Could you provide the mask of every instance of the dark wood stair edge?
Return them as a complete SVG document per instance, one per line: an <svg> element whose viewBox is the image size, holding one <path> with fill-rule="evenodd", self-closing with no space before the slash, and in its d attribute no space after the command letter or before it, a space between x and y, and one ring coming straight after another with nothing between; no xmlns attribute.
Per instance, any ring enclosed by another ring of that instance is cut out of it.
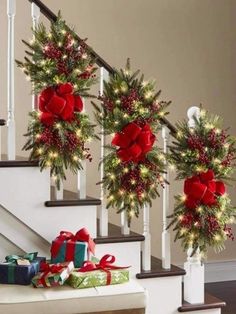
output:
<svg viewBox="0 0 236 314"><path fill-rule="evenodd" d="M152 256L151 259L151 269L150 271L146 271L142 270L140 273L136 274L136 278L139 279L159 278L160 277L178 276L182 276L186 274L185 270L174 265L173 266L172 264L170 269L166 269L162 268L162 262L161 260L157 258Z"/></svg>
<svg viewBox="0 0 236 314"><path fill-rule="evenodd" d="M0 168L13 167L38 167L38 162L34 161L20 160L1 160L0 163Z"/></svg>
<svg viewBox="0 0 236 314"><path fill-rule="evenodd" d="M63 207L70 206L96 206L101 204L101 200L95 198L89 197L85 198L87 199L83 199L65 200L67 199L59 200L45 201L45 203L44 203L46 207L60 207L65 206Z"/></svg>
<svg viewBox="0 0 236 314"><path fill-rule="evenodd" d="M203 310L211 309L222 308L226 306L226 303L223 301L214 296L210 295L209 293L205 293L205 302L202 304L191 304L187 302L184 301L182 306L178 308L178 312L187 312Z"/></svg>
<svg viewBox="0 0 236 314"><path fill-rule="evenodd" d="M2 126L6 125L6 121L4 119L0 119L0 126Z"/></svg>
<svg viewBox="0 0 236 314"><path fill-rule="evenodd" d="M94 240L96 244L116 243L133 242L141 242L145 240L145 237L142 235L131 231L129 235L122 235L121 231L121 227L113 224L109 222L108 227L108 236L106 237L99 236L95 239ZM97 220L97 227L99 224L99 220ZM98 226L97 229L99 229Z"/></svg>

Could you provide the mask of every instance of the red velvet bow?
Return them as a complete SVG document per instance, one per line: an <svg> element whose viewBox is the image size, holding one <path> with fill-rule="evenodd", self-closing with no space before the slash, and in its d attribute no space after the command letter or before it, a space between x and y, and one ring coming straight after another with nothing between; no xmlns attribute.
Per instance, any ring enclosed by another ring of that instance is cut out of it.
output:
<svg viewBox="0 0 236 314"><path fill-rule="evenodd" d="M66 261L73 260L75 241L82 242L87 242L89 251L95 254L95 244L88 231L86 228L82 228L75 234L72 233L67 231L61 231L60 234L53 243L52 247L51 248L51 254L54 259L57 255L59 251L62 244L66 241L72 245L69 245L69 249L66 255Z"/></svg>
<svg viewBox="0 0 236 314"><path fill-rule="evenodd" d="M61 119L65 121L70 121L73 117L74 111L82 111L83 107L83 103L81 97L73 94L73 86L69 83L68 83L58 85L57 88L49 87L42 91L39 97L39 108L42 113L40 118L42 123L49 126L53 124L56 118Z"/></svg>
<svg viewBox="0 0 236 314"><path fill-rule="evenodd" d="M124 162L132 161L134 162L138 162L144 158L146 154L150 151L154 143L156 137L152 132L149 124L145 124L141 129L136 123L132 122L127 125L123 128L122 132L116 133L112 141L112 145L119 146L117 153L120 159Z"/></svg>
<svg viewBox="0 0 236 314"><path fill-rule="evenodd" d="M111 274L110 270L121 269L125 269L130 267L122 267L114 265L113 264L115 261L115 256L109 254L105 254L97 264L90 261L86 261L84 262L82 267L78 269L78 272L88 272L97 270L101 270L107 273L107 285L110 285L111 281Z"/></svg>
<svg viewBox="0 0 236 314"><path fill-rule="evenodd" d="M212 206L217 203L216 195L223 195L225 192L225 186L223 182L214 180L214 173L211 169L206 172L200 173L200 174L192 177L185 180L184 185L184 193L186 194L187 198L185 202L186 207L190 209L195 209L198 205L203 204L203 205Z"/></svg>

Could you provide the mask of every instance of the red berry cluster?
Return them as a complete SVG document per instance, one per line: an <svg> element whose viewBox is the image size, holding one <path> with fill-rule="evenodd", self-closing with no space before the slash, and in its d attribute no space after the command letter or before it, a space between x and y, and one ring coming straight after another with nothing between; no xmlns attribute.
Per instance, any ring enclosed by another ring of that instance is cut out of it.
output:
<svg viewBox="0 0 236 314"><path fill-rule="evenodd" d="M192 212L188 212L190 213L186 213L182 218L180 222L182 224L180 225L187 228L191 228L193 224L193 223L195 220L195 218Z"/></svg>
<svg viewBox="0 0 236 314"><path fill-rule="evenodd" d="M215 232L220 229L220 227L216 217L214 216L208 216L206 219L206 223L207 231L209 235L213 235L214 233Z"/></svg>
<svg viewBox="0 0 236 314"><path fill-rule="evenodd" d="M139 100L139 97L136 89L131 89L129 95L122 95L121 98L121 105L124 110L128 113L131 114L136 110L134 106L135 102Z"/></svg>
<svg viewBox="0 0 236 314"><path fill-rule="evenodd" d="M235 238L234 239L234 235L231 227L228 227L226 224L224 228L225 233L229 239L231 239L233 242Z"/></svg>
<svg viewBox="0 0 236 314"><path fill-rule="evenodd" d="M77 135L71 132L67 132L66 137L65 146L65 150L71 151L69 152L72 153L77 149L79 144L80 144L80 142L79 138L76 136Z"/></svg>
<svg viewBox="0 0 236 314"><path fill-rule="evenodd" d="M50 59L58 59L62 57L62 53L54 43L50 42L49 42L44 46L43 50L45 57L49 58Z"/></svg>

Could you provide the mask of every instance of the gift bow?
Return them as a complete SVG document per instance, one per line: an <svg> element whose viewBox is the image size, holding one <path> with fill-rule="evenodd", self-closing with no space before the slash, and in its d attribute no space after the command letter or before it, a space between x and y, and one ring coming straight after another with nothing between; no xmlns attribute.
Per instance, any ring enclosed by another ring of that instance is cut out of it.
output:
<svg viewBox="0 0 236 314"><path fill-rule="evenodd" d="M87 242L89 251L93 254L95 254L95 244L88 231L86 228L82 228L75 234L71 233L73 232L65 231L61 231L59 235L54 242L54 244L51 249L51 254L54 259L57 255L61 246L64 242L64 241L73 242L77 242L75 241L82 242Z"/></svg>
<svg viewBox="0 0 236 314"><path fill-rule="evenodd" d="M114 265L113 264L115 261L115 256L108 254L107 254L103 256L99 262L100 263L94 263L91 261L86 261L84 262L82 267L78 269L78 272L88 272L97 270L101 270L107 273L107 285L110 285L111 283L111 274L110 270L123 269L129 268L131 266L122 267Z"/></svg>
<svg viewBox="0 0 236 314"><path fill-rule="evenodd" d="M150 151L154 143L156 137L152 132L149 124L145 124L142 128L133 122L128 124L123 128L122 132L116 133L112 141L112 145L118 146L120 147L117 152L118 157L124 162L132 161L134 162L138 162L144 158L146 154Z"/></svg>
<svg viewBox="0 0 236 314"><path fill-rule="evenodd" d="M6 262L10 263L14 263L17 264L17 260L23 260L21 259L28 260L30 262L31 262L37 258L38 252L33 252L31 253L27 253L24 255L9 255L5 257Z"/></svg>
<svg viewBox="0 0 236 314"><path fill-rule="evenodd" d="M65 265L59 263L55 264L49 264L45 262L42 262L41 264L41 268L40 270L42 273L41 277L39 278L38 283L39 285L43 285L44 287L48 286L47 282L46 281L46 277L47 277L49 273L55 274L59 274L61 271L61 270L65 268Z"/></svg>
<svg viewBox="0 0 236 314"><path fill-rule="evenodd" d="M211 206L215 205L217 201L216 196L225 194L225 186L223 182L219 181L215 181L214 177L214 173L211 169L206 172L203 172L198 175L192 177L185 180L184 185L184 192L187 197L185 204L189 209L194 209L200 204Z"/></svg>
<svg viewBox="0 0 236 314"><path fill-rule="evenodd" d="M42 91L39 97L39 108L41 112L40 118L42 123L46 125L53 125L55 118L59 118L65 121L68 121L72 119L75 111L82 111L83 107L83 103L81 97L73 94L73 87L69 82L64 84L60 84L55 88L49 87Z"/></svg>

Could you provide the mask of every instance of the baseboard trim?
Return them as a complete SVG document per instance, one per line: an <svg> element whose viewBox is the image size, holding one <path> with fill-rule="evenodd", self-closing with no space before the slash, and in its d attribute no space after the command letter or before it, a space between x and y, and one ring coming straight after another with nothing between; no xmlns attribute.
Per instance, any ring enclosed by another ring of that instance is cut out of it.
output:
<svg viewBox="0 0 236 314"><path fill-rule="evenodd" d="M231 281L236 280L236 260L228 260L228 261L208 262L205 263L205 283L218 282L227 281ZM183 265L177 265L182 268L183 268Z"/></svg>
<svg viewBox="0 0 236 314"><path fill-rule="evenodd" d="M209 262L205 264L205 283L214 282L229 281L236 280L236 260L234 261L225 261L213 262Z"/></svg>

